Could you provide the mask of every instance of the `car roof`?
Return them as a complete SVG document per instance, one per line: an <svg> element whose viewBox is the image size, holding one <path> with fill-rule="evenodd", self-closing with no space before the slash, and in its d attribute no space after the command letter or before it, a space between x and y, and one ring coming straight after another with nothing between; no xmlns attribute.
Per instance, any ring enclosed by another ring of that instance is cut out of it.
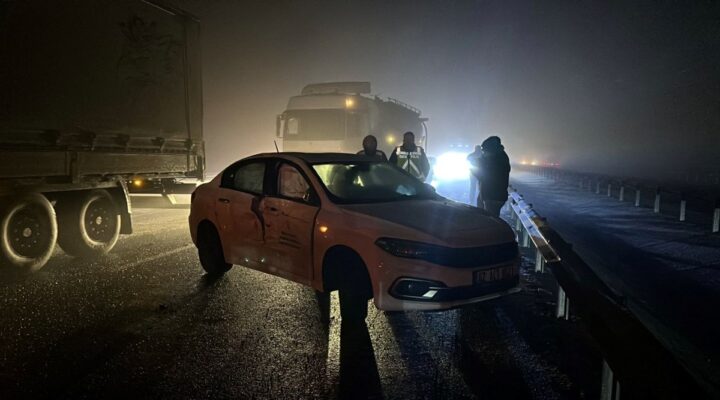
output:
<svg viewBox="0 0 720 400"><path fill-rule="evenodd" d="M255 158L278 157L282 158L291 157L298 158L310 164L327 163L361 162L374 161L378 159L362 155L347 153L313 153L291 152L276 152L274 153L260 153L248 158Z"/></svg>

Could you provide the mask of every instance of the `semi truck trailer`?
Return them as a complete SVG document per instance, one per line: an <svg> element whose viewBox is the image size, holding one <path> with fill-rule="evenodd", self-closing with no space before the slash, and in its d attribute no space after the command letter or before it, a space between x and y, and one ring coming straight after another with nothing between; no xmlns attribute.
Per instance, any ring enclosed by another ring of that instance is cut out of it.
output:
<svg viewBox="0 0 720 400"><path fill-rule="evenodd" d="M169 193L183 190L183 182L203 179L205 163L202 124L202 96L199 30L198 19L177 8L153 1L134 0L53 2L34 0L0 1L0 272L25 273L35 271L44 266L58 245L67 254L79 257L98 257L110 251L121 234L132 233L130 190Z"/></svg>

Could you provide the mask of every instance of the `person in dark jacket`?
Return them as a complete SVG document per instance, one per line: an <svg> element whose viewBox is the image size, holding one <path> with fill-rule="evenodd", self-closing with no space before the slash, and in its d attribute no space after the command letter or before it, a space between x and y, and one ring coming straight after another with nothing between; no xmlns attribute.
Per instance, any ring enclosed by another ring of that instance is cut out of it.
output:
<svg viewBox="0 0 720 400"><path fill-rule="evenodd" d="M486 211L495 216L499 216L500 210L507 200L509 180L510 166L509 159L506 153L499 137L495 136L490 136L481 144L482 154L480 161L480 190L483 202L483 207Z"/></svg>
<svg viewBox="0 0 720 400"><path fill-rule="evenodd" d="M415 144L415 137L413 132L408 131L403 136L403 144L395 149L391 155L389 161L392 164L396 165L400 168L405 170L418 179L424 182L430 173L430 164L423 148Z"/></svg>
<svg viewBox="0 0 720 400"><path fill-rule="evenodd" d="M387 157L385 153L381 150L377 150L377 140L375 136L371 135L366 135L362 143L363 149L356 154L365 155L376 158L382 161L387 161Z"/></svg>

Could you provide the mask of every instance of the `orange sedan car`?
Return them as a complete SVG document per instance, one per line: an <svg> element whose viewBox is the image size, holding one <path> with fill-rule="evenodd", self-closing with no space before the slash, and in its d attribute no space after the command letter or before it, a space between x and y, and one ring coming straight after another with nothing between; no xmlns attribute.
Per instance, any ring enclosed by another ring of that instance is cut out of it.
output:
<svg viewBox="0 0 720 400"><path fill-rule="evenodd" d="M193 194L189 222L192 239L197 247L201 264L209 274L222 274L235 264L279 276L314 288L321 293L339 290L342 319L364 319L367 314L367 300L373 298L378 309L391 311L410 310L440 310L491 299L517 291L519 255L514 233L503 220L487 215L483 210L443 198L432 188L391 164L357 155L309 153L269 153L252 156L232 164L211 181L198 187Z"/></svg>

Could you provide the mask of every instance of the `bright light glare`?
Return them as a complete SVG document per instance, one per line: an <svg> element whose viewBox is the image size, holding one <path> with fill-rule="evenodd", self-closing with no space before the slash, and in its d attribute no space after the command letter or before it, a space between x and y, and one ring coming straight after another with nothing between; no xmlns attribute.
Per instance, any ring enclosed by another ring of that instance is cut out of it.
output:
<svg viewBox="0 0 720 400"><path fill-rule="evenodd" d="M534 160L531 162L532 167L533 166L537 166L538 164L538 162Z"/></svg>
<svg viewBox="0 0 720 400"><path fill-rule="evenodd" d="M390 134L389 133L386 137L386 142L389 144L393 144L395 143L395 139L394 135Z"/></svg>
<svg viewBox="0 0 720 400"><path fill-rule="evenodd" d="M352 108L354 105L354 99L349 97L345 99L345 104L346 108Z"/></svg>
<svg viewBox="0 0 720 400"><path fill-rule="evenodd" d="M433 177L439 181L454 181L468 179L471 165L467 159L467 154L458 152L447 152L440 155L437 159L434 169L434 173Z"/></svg>

